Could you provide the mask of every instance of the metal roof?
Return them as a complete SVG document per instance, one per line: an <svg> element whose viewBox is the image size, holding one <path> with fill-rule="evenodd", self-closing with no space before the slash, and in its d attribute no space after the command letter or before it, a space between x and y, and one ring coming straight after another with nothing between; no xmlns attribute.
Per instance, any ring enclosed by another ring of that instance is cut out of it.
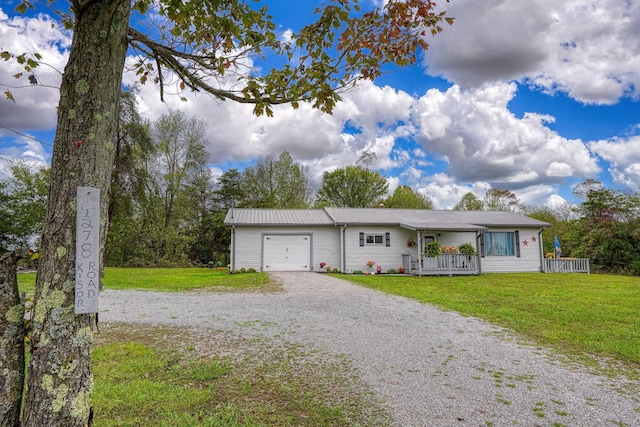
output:
<svg viewBox="0 0 640 427"><path fill-rule="evenodd" d="M465 211L443 210L401 209L375 208L362 209L358 208L324 208L337 224L362 224L375 225L394 224L408 226L415 229L433 229L434 225L442 226L449 225L466 226L476 226L475 229L487 227L505 226L510 227L524 226L529 227L548 227L550 224L517 213L497 211Z"/></svg>
<svg viewBox="0 0 640 427"><path fill-rule="evenodd" d="M228 226L238 225L253 226L285 226L289 225L293 226L328 225L334 225L334 223L325 211L319 209L315 210L309 209L241 209L235 208L228 211L225 219L224 224Z"/></svg>
<svg viewBox="0 0 640 427"><path fill-rule="evenodd" d="M402 226L400 227L412 230L427 230L450 231L471 231L486 230L486 227L481 226L473 224L457 223L449 223L445 224L439 223L418 223L404 224L404 223L399 225Z"/></svg>
<svg viewBox="0 0 640 427"><path fill-rule="evenodd" d="M548 227L550 224L517 213L497 211L467 211L375 208L330 208L321 209L233 209L228 212L224 222L228 226L238 225L253 226L269 226L342 225L392 225L417 230L450 230L454 231L475 230L481 230L490 227L530 227L541 228Z"/></svg>

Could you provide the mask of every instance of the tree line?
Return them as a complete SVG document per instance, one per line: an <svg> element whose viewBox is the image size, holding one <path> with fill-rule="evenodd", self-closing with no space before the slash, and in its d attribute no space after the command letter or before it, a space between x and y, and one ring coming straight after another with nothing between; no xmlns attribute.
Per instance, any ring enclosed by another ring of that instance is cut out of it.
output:
<svg viewBox="0 0 640 427"><path fill-rule="evenodd" d="M199 118L190 118L174 110L153 123L143 119L136 113L134 97L125 94L109 203L110 228L105 253L105 263L110 266L187 266L229 262L230 233L222 222L231 207L299 209L320 208L325 206L435 209L432 199L406 185L400 186L389 195L387 180L377 171L370 169L375 154L364 152L356 164L324 173L320 187L315 189L307 167L295 161L287 151L259 158L254 165L243 170L229 169L215 180L208 166L204 124ZM515 211L549 223L550 227L543 233L543 250L546 255L554 253L554 239L559 238L563 257L590 258L593 271L640 275L640 199L638 195L605 187L600 181L589 179L574 187L574 194L582 203L533 206L523 205L514 193L507 189L491 188L481 198L469 192L454 206L453 210L480 210ZM37 256L37 237L42 228L49 177L49 170L15 162L11 167L12 177L0 182L0 253L17 249L25 255L24 263L34 263Z"/></svg>

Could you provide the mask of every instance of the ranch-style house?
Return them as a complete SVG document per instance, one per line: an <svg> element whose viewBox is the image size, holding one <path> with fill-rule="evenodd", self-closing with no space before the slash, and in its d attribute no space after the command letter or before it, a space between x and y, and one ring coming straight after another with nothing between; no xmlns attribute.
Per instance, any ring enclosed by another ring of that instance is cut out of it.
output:
<svg viewBox="0 0 640 427"><path fill-rule="evenodd" d="M230 209L224 222L231 230L231 269L253 268L259 271L314 271L337 270L344 273L401 271L419 275L479 274L485 272L543 272L542 232L550 224L512 212L363 208L328 208L321 209ZM439 256L430 256L426 249L435 240L444 250ZM471 245L476 253L462 253L457 249L464 244L468 250Z"/></svg>

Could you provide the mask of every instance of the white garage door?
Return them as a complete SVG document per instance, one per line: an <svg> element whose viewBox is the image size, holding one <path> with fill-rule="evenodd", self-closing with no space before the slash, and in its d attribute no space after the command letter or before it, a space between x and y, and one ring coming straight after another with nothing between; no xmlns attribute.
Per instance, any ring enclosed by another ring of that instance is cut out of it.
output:
<svg viewBox="0 0 640 427"><path fill-rule="evenodd" d="M263 240L263 271L310 271L311 247L311 239L309 235L264 235Z"/></svg>

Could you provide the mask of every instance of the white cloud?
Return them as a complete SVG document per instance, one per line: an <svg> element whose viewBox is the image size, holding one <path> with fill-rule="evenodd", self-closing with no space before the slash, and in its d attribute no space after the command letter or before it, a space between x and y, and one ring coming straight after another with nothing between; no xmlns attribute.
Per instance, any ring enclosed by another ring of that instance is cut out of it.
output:
<svg viewBox="0 0 640 427"><path fill-rule="evenodd" d="M486 0L481 2L474 0L460 0L446 4L450 15L456 18L455 23L429 42L431 46L424 60L430 75L441 75L466 89L497 81L525 81L551 92L559 90L584 103L611 104L623 96L640 97L640 3L636 1L604 0L538 0L524 1Z"/></svg>
<svg viewBox="0 0 640 427"><path fill-rule="evenodd" d="M515 94L516 84L500 83L472 90L463 90L455 85L443 93L435 89L427 92L419 101L413 112L415 121L420 130L417 140L426 150L445 160L448 164L447 173L462 182L477 181L486 181L497 187L506 186L512 190L533 185L556 183L569 176L589 176L597 174L599 170L596 159L592 157L582 141L563 138L545 125L552 117L535 114L527 114L522 118L517 118L506 107Z"/></svg>
<svg viewBox="0 0 640 427"><path fill-rule="evenodd" d="M32 56L37 53L42 56L41 65L26 73L23 66L14 59L7 62L3 61L0 70L0 85L2 92L10 91L15 101L8 100L3 94L0 100L0 124L9 128L37 130L49 129L55 125L56 116L55 111L58 101L61 76L66 60L70 39L51 19L43 15L32 18L20 17L8 17L0 7L0 51L7 51L15 55L25 54ZM30 84L28 78L31 74L37 81L37 85ZM13 77L21 74L20 78Z"/></svg>
<svg viewBox="0 0 640 427"><path fill-rule="evenodd" d="M38 142L25 136L16 138L14 145L0 146L0 181L11 176L10 167L13 162L24 162L42 167L47 165L49 156L43 146ZM0 139L8 135L0 128Z"/></svg>
<svg viewBox="0 0 640 427"><path fill-rule="evenodd" d="M608 140L602 140L589 143L589 148L600 157L609 163L609 171L611 175L616 183L633 191L638 191L640 188L640 136L634 136L626 139L622 138L615 138Z"/></svg>
<svg viewBox="0 0 640 427"><path fill-rule="evenodd" d="M273 153L290 152L296 161L300 161L307 165L315 179L319 181L324 171L331 170L356 163L364 149L376 153L377 159L372 166L384 169L399 165L392 154L396 137L413 133L410 124L401 125L409 120L410 108L414 100L406 93L387 87L378 87L370 83L365 83L356 91L343 94L343 101L336 106L334 114L329 115L313 109L304 103L296 110L288 106L274 106L274 117L253 116L252 106L229 101L222 102L201 94L187 94L189 99L186 103L173 96L166 97L164 104L159 102L156 88L150 84L140 87L139 104L141 113L153 121L173 108L178 108L190 115L197 115L206 121L211 161L218 164L227 161L246 161ZM344 132L345 124L358 131L353 134ZM136 79L129 73L124 80L132 84Z"/></svg>

